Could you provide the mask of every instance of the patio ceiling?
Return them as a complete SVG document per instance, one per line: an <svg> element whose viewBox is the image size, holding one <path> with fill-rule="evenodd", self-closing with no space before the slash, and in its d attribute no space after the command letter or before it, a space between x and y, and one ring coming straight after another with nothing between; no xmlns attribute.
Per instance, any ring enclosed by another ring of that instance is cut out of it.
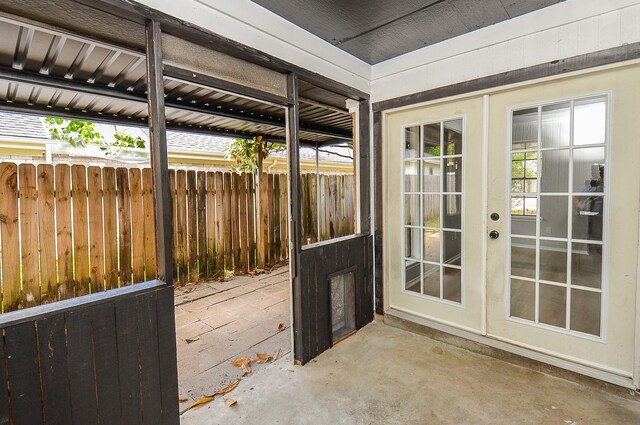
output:
<svg viewBox="0 0 640 425"><path fill-rule="evenodd" d="M146 68L144 53L136 48L82 37L61 29L16 18L9 14L0 12L0 39L4 40L0 47L0 109L19 112L143 126L147 126ZM164 78L167 128L234 137L251 137L260 134L273 141L285 141L285 108L275 103L267 103L182 79L167 72ZM301 81L300 128L301 143L326 144L344 143L352 138L352 121L343 97Z"/></svg>
<svg viewBox="0 0 640 425"><path fill-rule="evenodd" d="M375 64L411 51L455 37L478 29L558 3L565 0L357 0L353 1L335 0L251 0L297 25L370 64Z"/></svg>

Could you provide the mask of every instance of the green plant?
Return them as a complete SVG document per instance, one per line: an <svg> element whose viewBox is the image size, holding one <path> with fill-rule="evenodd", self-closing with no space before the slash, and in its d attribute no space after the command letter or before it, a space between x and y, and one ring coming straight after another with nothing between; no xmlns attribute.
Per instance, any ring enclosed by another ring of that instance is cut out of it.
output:
<svg viewBox="0 0 640 425"><path fill-rule="evenodd" d="M46 117L45 122L49 129L51 137L56 140L65 140L74 147L84 147L90 144L101 144L104 139L102 135L96 131L94 123L80 120L67 120L59 118Z"/></svg>
<svg viewBox="0 0 640 425"><path fill-rule="evenodd" d="M234 140L224 151L226 158L232 160L236 160L236 165L232 167L232 171L239 174L246 172L255 174L262 172L262 161L275 152L280 152L285 150L285 145L274 142L265 141L261 135L250 139L239 138Z"/></svg>
<svg viewBox="0 0 640 425"><path fill-rule="evenodd" d="M107 155L117 152L122 148L145 148L145 141L140 137L134 137L123 132L116 129L113 140L106 140L101 133L97 131L93 122L78 120L69 120L58 118L46 117L45 122L53 139L58 140L65 140L74 147L85 147L88 145L99 145L100 149Z"/></svg>

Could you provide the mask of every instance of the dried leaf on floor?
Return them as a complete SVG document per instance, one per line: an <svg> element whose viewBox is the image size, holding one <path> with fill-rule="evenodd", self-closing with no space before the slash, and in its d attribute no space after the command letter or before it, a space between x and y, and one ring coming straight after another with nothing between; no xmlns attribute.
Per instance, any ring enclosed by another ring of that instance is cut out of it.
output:
<svg viewBox="0 0 640 425"><path fill-rule="evenodd" d="M277 360L282 357L282 353L281 349L279 349L274 353L273 358L274 361Z"/></svg>
<svg viewBox="0 0 640 425"><path fill-rule="evenodd" d="M279 323L277 328L278 332L279 332L283 331L286 327L287 326L283 323Z"/></svg>
<svg viewBox="0 0 640 425"><path fill-rule="evenodd" d="M239 384L241 380L236 380L223 388L218 390L211 395L211 397L218 395L223 395L228 393L235 389Z"/></svg>
<svg viewBox="0 0 640 425"><path fill-rule="evenodd" d="M237 367L241 367L244 365L250 365L251 360L245 357L243 357L233 362L232 363L233 366Z"/></svg>
<svg viewBox="0 0 640 425"><path fill-rule="evenodd" d="M187 339L185 340L187 344L190 344L199 340L199 338L195 338L197 339Z"/></svg>
<svg viewBox="0 0 640 425"><path fill-rule="evenodd" d="M230 399L226 399L225 402L224 402L227 407L230 407L236 404L237 402L236 400Z"/></svg>
<svg viewBox="0 0 640 425"><path fill-rule="evenodd" d="M243 363L241 367L243 371L243 375L241 376L245 376L251 373L252 371L252 370L251 366L247 363Z"/></svg>
<svg viewBox="0 0 640 425"><path fill-rule="evenodd" d="M188 401L188 398L186 397L179 397L179 402L182 403Z"/></svg>
<svg viewBox="0 0 640 425"><path fill-rule="evenodd" d="M213 395L211 396L206 396L200 399L195 402L182 412L183 413L199 405L201 405L209 402L215 399Z"/></svg>
<svg viewBox="0 0 640 425"><path fill-rule="evenodd" d="M257 353L256 356L252 361L257 364L263 364L267 363L271 360L271 356L265 353Z"/></svg>

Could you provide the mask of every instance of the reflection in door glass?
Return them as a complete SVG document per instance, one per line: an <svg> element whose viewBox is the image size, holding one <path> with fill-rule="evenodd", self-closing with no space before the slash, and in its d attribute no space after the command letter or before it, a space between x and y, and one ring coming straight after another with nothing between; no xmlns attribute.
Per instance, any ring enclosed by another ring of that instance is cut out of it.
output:
<svg viewBox="0 0 640 425"><path fill-rule="evenodd" d="M456 303L462 303L462 274L463 252L462 224L463 162L463 119L457 119L411 127L404 132L405 157L403 190L405 195L404 212L406 229L405 236L405 290ZM417 162L409 151L414 152L416 134L421 141L421 151ZM414 257L422 260L418 268L414 262ZM414 171L422 177L417 180L413 179ZM416 231L418 230L420 239L416 245ZM414 196L420 197L421 202L416 203ZM416 256L416 250L420 250L420 254Z"/></svg>
<svg viewBox="0 0 640 425"><path fill-rule="evenodd" d="M510 316L560 328L568 331L600 336L603 281L604 224L606 152L607 133L606 128L606 97L568 101L516 111L512 113L511 168L511 234L521 236L510 238ZM527 186L528 179L537 184Z"/></svg>

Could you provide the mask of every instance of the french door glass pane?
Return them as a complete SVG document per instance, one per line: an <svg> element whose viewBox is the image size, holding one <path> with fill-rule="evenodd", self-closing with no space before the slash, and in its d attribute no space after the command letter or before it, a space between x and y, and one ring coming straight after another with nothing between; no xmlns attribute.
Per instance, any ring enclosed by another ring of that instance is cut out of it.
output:
<svg viewBox="0 0 640 425"><path fill-rule="evenodd" d="M440 131L440 123L435 124L431 124L423 126L423 147L422 156L426 158L427 157L436 157L441 156Z"/></svg>
<svg viewBox="0 0 640 425"><path fill-rule="evenodd" d="M410 225L419 226L420 224L419 220L420 210L420 195L405 195L405 224Z"/></svg>
<svg viewBox="0 0 640 425"><path fill-rule="evenodd" d="M585 148L575 149L573 153L573 188L574 192L604 192L604 187L605 169L604 165L605 161L605 147L597 147L595 148Z"/></svg>
<svg viewBox="0 0 640 425"><path fill-rule="evenodd" d="M561 104L550 105L542 107L541 124L541 141L542 148L549 148L569 146L570 140L570 102L560 103Z"/></svg>
<svg viewBox="0 0 640 425"><path fill-rule="evenodd" d="M420 293L420 276L421 278L420 268L421 264L417 261L405 260L405 289L412 292Z"/></svg>
<svg viewBox="0 0 640 425"><path fill-rule="evenodd" d="M546 237L565 238L567 237L568 205L568 196L541 196L540 201L540 236Z"/></svg>
<svg viewBox="0 0 640 425"><path fill-rule="evenodd" d="M578 285L593 288L601 288L602 280L602 245L578 243L573 242L572 245L571 255L572 285Z"/></svg>
<svg viewBox="0 0 640 425"><path fill-rule="evenodd" d="M424 270L423 271L423 282L424 294L435 297L440 298L440 267L441 266L427 263L423 263Z"/></svg>
<svg viewBox="0 0 640 425"><path fill-rule="evenodd" d="M593 195L595 196L573 196L572 227L572 239L602 241L604 204L604 196Z"/></svg>
<svg viewBox="0 0 640 425"><path fill-rule="evenodd" d="M409 160L404 163L405 168L404 181L404 188L405 192L420 192L419 181L419 175L420 165L419 161L413 160Z"/></svg>
<svg viewBox="0 0 640 425"><path fill-rule="evenodd" d="M511 234L513 235L536 236L536 220L532 217L526 217L521 214L516 216L514 213L511 217Z"/></svg>
<svg viewBox="0 0 640 425"><path fill-rule="evenodd" d="M576 289L572 289L571 292L570 326L571 330L577 331L597 336L600 335L601 311L601 293Z"/></svg>
<svg viewBox="0 0 640 425"><path fill-rule="evenodd" d="M606 136L606 99L603 97L590 99L580 100L575 102L574 111L574 145L604 144Z"/></svg>
<svg viewBox="0 0 640 425"><path fill-rule="evenodd" d="M560 150L543 151L541 161L541 192L546 193L564 193L568 192L569 173L569 149L562 149Z"/></svg>
<svg viewBox="0 0 640 425"><path fill-rule="evenodd" d="M538 134L538 108L524 109L526 110L516 111L513 113L512 128L512 150L537 149Z"/></svg>
<svg viewBox="0 0 640 425"><path fill-rule="evenodd" d="M419 157L420 153L420 129L419 125L414 127L410 127L405 129L404 141L405 145L404 154L404 158L415 158Z"/></svg>
<svg viewBox="0 0 640 425"><path fill-rule="evenodd" d="M421 229L417 228L411 228L405 227L405 250L404 257L410 259L415 260L419 260L421 255L420 237L421 233Z"/></svg>
<svg viewBox="0 0 640 425"><path fill-rule="evenodd" d="M440 194L429 194L427 195L422 195L423 201L423 211L422 213L423 221L422 225L426 227L436 228L440 228L441 225L440 220Z"/></svg>
<svg viewBox="0 0 640 425"><path fill-rule="evenodd" d="M441 240L440 236L441 232L438 230L424 230L423 253L423 260L428 261L440 263L440 246Z"/></svg>
<svg viewBox="0 0 640 425"><path fill-rule="evenodd" d="M442 205L444 220L444 228L453 229L461 229L461 216L462 212L461 208L462 202L462 195L444 195L443 198L443 207Z"/></svg>
<svg viewBox="0 0 640 425"><path fill-rule="evenodd" d="M424 160L422 163L423 183L422 192L431 193L439 193L441 189L440 187L441 177L441 160Z"/></svg>
<svg viewBox="0 0 640 425"><path fill-rule="evenodd" d="M564 286L560 286L544 284L539 284L539 322L550 325L565 328L566 324L566 300L567 288Z"/></svg>
<svg viewBox="0 0 640 425"><path fill-rule="evenodd" d="M535 318L535 282L516 279L511 279L510 308L510 316L533 321Z"/></svg>
<svg viewBox="0 0 640 425"><path fill-rule="evenodd" d="M567 283L567 242L561 241L540 240L539 279L559 283Z"/></svg>
<svg viewBox="0 0 640 425"><path fill-rule="evenodd" d="M461 118L456 120L450 121L444 123L444 133L443 137L445 150L444 155L462 155L462 128L463 122Z"/></svg>
<svg viewBox="0 0 640 425"><path fill-rule="evenodd" d="M462 192L462 157L453 157L444 159L445 169L444 192Z"/></svg>
<svg viewBox="0 0 640 425"><path fill-rule="evenodd" d="M443 267L443 298L447 300L459 303L461 302L461 271L462 270L448 267Z"/></svg>
<svg viewBox="0 0 640 425"><path fill-rule="evenodd" d="M461 233L459 232L443 231L443 262L447 264L456 265L461 266Z"/></svg>
<svg viewBox="0 0 640 425"><path fill-rule="evenodd" d="M513 276L529 278L535 278L536 266L536 239L511 238L511 275Z"/></svg>

